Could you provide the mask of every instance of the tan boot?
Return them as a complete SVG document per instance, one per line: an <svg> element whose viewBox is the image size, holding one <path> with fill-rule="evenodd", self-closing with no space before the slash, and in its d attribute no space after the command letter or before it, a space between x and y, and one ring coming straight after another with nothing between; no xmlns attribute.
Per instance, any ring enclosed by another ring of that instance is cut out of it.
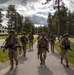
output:
<svg viewBox="0 0 74 75"><path fill-rule="evenodd" d="M13 70L13 64L10 69L11 70Z"/></svg>
<svg viewBox="0 0 74 75"><path fill-rule="evenodd" d="M66 67L69 68L68 62L66 62Z"/></svg>

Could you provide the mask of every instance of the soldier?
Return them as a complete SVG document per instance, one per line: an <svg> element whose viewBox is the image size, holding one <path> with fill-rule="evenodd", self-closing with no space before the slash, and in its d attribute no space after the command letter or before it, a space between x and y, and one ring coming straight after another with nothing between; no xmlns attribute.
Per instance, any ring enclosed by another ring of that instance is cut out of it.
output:
<svg viewBox="0 0 74 75"><path fill-rule="evenodd" d="M23 51L23 53L24 51L23 56L26 56L26 47L28 40L26 36L26 32L22 32L22 37L20 38L22 45Z"/></svg>
<svg viewBox="0 0 74 75"><path fill-rule="evenodd" d="M37 40L39 40L41 36L39 32L38 38L37 36Z"/></svg>
<svg viewBox="0 0 74 75"><path fill-rule="evenodd" d="M50 34L49 32L46 36L46 37L50 43Z"/></svg>
<svg viewBox="0 0 74 75"><path fill-rule="evenodd" d="M30 33L28 37L29 43L29 49L31 45L33 50L33 43L34 37L32 33Z"/></svg>
<svg viewBox="0 0 74 75"><path fill-rule="evenodd" d="M8 47L7 46L8 50L8 55L10 62L11 67L10 70L13 70L14 61L13 61L14 59L16 63L16 67L18 65L18 61L17 56L18 58L17 47L15 46L19 45L19 43L17 37L15 35L15 31L14 30L10 30L9 32L8 30L9 36L10 37L7 37L5 41L6 41L6 44Z"/></svg>
<svg viewBox="0 0 74 75"><path fill-rule="evenodd" d="M65 33L62 38L60 42L61 54L61 64L63 64L64 55L65 55L66 65L66 67L69 67L68 62L68 52L70 48L70 43L69 38L68 40L69 34L67 33Z"/></svg>
<svg viewBox="0 0 74 75"><path fill-rule="evenodd" d="M38 41L38 46L37 44L38 49L38 53L37 54L40 58L41 64L40 62L41 65L46 63L45 62L47 52L49 52L48 47L48 41L45 37L45 34L43 33L42 32L41 37Z"/></svg>
<svg viewBox="0 0 74 75"><path fill-rule="evenodd" d="M51 51L54 52L54 46L56 38L53 32L50 36L50 39Z"/></svg>
<svg viewBox="0 0 74 75"><path fill-rule="evenodd" d="M18 36L17 32L15 32L15 36L18 40L20 43L20 38ZM22 50L22 46L19 46L19 54L21 55Z"/></svg>

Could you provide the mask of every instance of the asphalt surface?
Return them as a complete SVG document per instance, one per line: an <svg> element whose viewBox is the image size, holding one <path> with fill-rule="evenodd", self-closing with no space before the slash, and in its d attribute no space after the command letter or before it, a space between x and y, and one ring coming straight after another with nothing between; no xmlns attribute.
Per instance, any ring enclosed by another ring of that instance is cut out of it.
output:
<svg viewBox="0 0 74 75"><path fill-rule="evenodd" d="M54 53L51 52L51 48L50 50L49 48L49 53L47 53L47 56L45 65L40 65L40 61L41 60L37 59L37 43L35 43L33 47L33 50L31 50L31 49L27 51L26 57L23 57L22 54L19 58L19 63L18 67L13 66L15 67L14 68L11 72L10 69L10 65L9 65L6 67L0 70L0 75L74 75L74 69L71 65L70 68L65 67L65 62L63 66L60 62L60 56L56 51L56 49ZM48 47L50 48L50 46Z"/></svg>
<svg viewBox="0 0 74 75"><path fill-rule="evenodd" d="M4 41L6 40L4 39L0 39L0 48L2 46Z"/></svg>

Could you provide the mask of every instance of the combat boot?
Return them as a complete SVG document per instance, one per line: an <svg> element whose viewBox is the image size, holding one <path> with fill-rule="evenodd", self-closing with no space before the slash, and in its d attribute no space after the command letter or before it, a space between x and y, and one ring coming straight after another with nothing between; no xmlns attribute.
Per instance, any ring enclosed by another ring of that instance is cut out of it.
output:
<svg viewBox="0 0 74 75"><path fill-rule="evenodd" d="M45 56L44 54L43 64L45 65L46 54Z"/></svg>
<svg viewBox="0 0 74 75"><path fill-rule="evenodd" d="M16 61L16 68L18 65L18 61Z"/></svg>
<svg viewBox="0 0 74 75"><path fill-rule="evenodd" d="M25 57L26 56L24 52L23 56Z"/></svg>
<svg viewBox="0 0 74 75"><path fill-rule="evenodd" d="M41 54L40 56L40 62L41 60L40 65L44 64L43 63L43 59Z"/></svg>
<svg viewBox="0 0 74 75"><path fill-rule="evenodd" d="M69 69L68 61L66 61L66 67L68 67Z"/></svg>
<svg viewBox="0 0 74 75"><path fill-rule="evenodd" d="M41 65L44 63L41 61L40 64Z"/></svg>
<svg viewBox="0 0 74 75"><path fill-rule="evenodd" d="M12 64L10 70L13 70L13 66Z"/></svg>
<svg viewBox="0 0 74 75"><path fill-rule="evenodd" d="M43 64L45 65L45 60L43 60Z"/></svg>
<svg viewBox="0 0 74 75"><path fill-rule="evenodd" d="M63 58L61 58L61 64L63 64Z"/></svg>

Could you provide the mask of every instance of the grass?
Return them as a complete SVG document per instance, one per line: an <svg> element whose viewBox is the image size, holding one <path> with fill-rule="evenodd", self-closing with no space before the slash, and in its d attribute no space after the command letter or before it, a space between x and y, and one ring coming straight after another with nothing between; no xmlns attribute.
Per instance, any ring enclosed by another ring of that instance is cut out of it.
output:
<svg viewBox="0 0 74 75"><path fill-rule="evenodd" d="M7 36L7 34L6 36L0 36L0 39L4 39L9 36Z"/></svg>
<svg viewBox="0 0 74 75"><path fill-rule="evenodd" d="M2 52L4 51L0 50L0 62L5 62L9 59L8 56L8 51L7 49L4 53ZM37 35L33 36L35 37L33 42L34 44L37 40ZM27 44L27 50L29 48L29 44Z"/></svg>
<svg viewBox="0 0 74 75"><path fill-rule="evenodd" d="M69 50L69 61L74 67L74 38L69 38L69 39L71 42L71 47L72 51ZM55 45L55 47L59 54L60 54L60 49L59 45L58 40L56 40Z"/></svg>

